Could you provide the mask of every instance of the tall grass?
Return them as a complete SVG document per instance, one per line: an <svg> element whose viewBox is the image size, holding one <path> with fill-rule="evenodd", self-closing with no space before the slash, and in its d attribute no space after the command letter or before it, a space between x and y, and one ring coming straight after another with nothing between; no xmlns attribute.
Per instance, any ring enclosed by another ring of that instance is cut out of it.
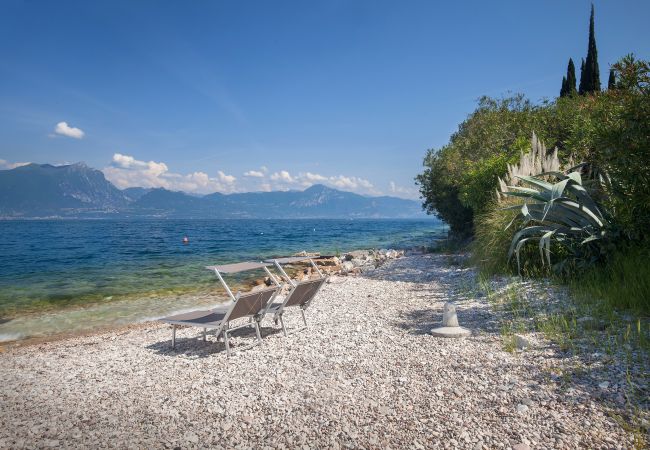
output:
<svg viewBox="0 0 650 450"><path fill-rule="evenodd" d="M516 262L509 261L508 252L514 234L513 227L506 229L518 211L503 209L509 206L521 205L522 201L511 198L503 201L476 218L475 223L475 238L471 245L472 257L471 262L478 267L481 272L486 275L505 274L517 274ZM521 248L521 274L530 277L544 276L549 274L548 268L541 264L537 246L532 245Z"/></svg>
<svg viewBox="0 0 650 450"><path fill-rule="evenodd" d="M650 315L650 247L636 247L617 251L606 264L597 266L584 272L568 283L576 299L591 304L597 311L605 314L611 310L627 310L633 313L647 317Z"/></svg>
<svg viewBox="0 0 650 450"><path fill-rule="evenodd" d="M515 215L515 211L506 211L496 207L490 209L475 219L475 238L471 245L472 255L472 263L479 267L484 274L491 275L499 273L509 273L511 268L508 263L508 249L514 232L505 229Z"/></svg>

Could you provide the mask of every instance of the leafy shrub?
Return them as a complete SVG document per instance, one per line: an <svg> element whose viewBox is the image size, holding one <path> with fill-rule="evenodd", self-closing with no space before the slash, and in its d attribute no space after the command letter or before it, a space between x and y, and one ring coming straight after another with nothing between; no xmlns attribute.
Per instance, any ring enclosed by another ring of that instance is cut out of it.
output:
<svg viewBox="0 0 650 450"><path fill-rule="evenodd" d="M433 149L428 150L424 160L424 171L416 177L426 210L437 215L449 225L451 232L460 236L467 236L473 234L474 214L484 211L494 198L494 190L497 177L505 171L505 164L517 156L527 141L534 127L533 119L538 108L534 106L522 94L500 99L482 97L477 108L459 127L458 131L452 135L449 144L437 150ZM483 190L487 186L491 187L487 190Z"/></svg>
<svg viewBox="0 0 650 450"><path fill-rule="evenodd" d="M424 162L425 170L416 179L428 211L437 214L449 224L452 232L467 235L478 229L481 218L493 208L493 194L497 184L492 185L493 175L502 170L504 161L511 162L519 153L533 131L552 148L557 147L559 160L566 166L572 156L577 161L590 161L610 174L612 182L603 203L612 214L614 221L628 240L648 241L650 230L650 62L637 60L629 55L613 65L617 80L615 89L593 95L564 97L534 105L520 94L498 100L483 96L475 110L450 138L449 144L438 150L429 150Z"/></svg>

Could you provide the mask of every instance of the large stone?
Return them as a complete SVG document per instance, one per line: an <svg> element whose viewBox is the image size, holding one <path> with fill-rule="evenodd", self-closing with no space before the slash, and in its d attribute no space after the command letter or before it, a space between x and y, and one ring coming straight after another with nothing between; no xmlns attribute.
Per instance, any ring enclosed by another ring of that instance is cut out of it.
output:
<svg viewBox="0 0 650 450"><path fill-rule="evenodd" d="M513 450L531 450L529 446L527 444L523 443L519 443L512 446Z"/></svg>
<svg viewBox="0 0 650 450"><path fill-rule="evenodd" d="M338 257L334 256L335 257L319 259L315 260L315 263L320 266L337 266L341 263Z"/></svg>
<svg viewBox="0 0 650 450"><path fill-rule="evenodd" d="M517 349L522 350L534 347L533 341L530 339L522 335L515 334L514 336L515 342Z"/></svg>

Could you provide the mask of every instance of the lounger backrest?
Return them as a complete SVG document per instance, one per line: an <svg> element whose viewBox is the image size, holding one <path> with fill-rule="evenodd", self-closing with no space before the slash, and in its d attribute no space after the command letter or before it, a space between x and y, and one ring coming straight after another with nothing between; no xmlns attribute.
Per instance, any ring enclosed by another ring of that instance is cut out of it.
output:
<svg viewBox="0 0 650 450"><path fill-rule="evenodd" d="M266 308L269 302L277 291L278 287L273 287L241 295L236 301L230 314L227 320L232 320L257 314L262 310Z"/></svg>
<svg viewBox="0 0 650 450"><path fill-rule="evenodd" d="M290 292L289 297L286 301L284 307L297 306L303 306L311 301L325 281L324 277L319 279L311 280L298 283L294 289Z"/></svg>

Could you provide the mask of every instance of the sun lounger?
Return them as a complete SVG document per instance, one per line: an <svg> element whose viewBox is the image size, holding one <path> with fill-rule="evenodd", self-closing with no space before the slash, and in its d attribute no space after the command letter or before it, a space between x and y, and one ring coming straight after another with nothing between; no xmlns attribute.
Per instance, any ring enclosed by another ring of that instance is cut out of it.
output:
<svg viewBox="0 0 650 450"><path fill-rule="evenodd" d="M327 278L320 270L311 257L286 257L267 260L265 262L273 263L279 271L291 285L291 289L282 302L270 303L265 314L273 314L275 320L280 322L285 336L287 336L288 332L283 319L283 315L286 308L299 307L304 325L305 326L291 330L292 333L308 328L305 315L305 311L325 282ZM309 262L318 274L318 278L299 281L295 281L290 278L285 271L282 265L300 263L298 262Z"/></svg>
<svg viewBox="0 0 650 450"><path fill-rule="evenodd" d="M203 328L203 338L205 342L208 329L214 329L216 338L223 336L228 357L231 353L229 341L229 334L238 329L252 326L256 329L257 340L241 350L248 348L261 343L259 323L281 287L274 276L268 269L269 264L253 262L244 262L235 264L216 266L207 266L206 269L213 271L224 287L232 302L227 305L208 310L194 311L170 316L158 320L172 325L172 347L175 348L176 327L181 326L190 326ZM238 292L235 296L221 275L224 274L232 274L257 269L265 269L274 286L242 294ZM247 323L233 327L231 325L231 321L249 318Z"/></svg>

